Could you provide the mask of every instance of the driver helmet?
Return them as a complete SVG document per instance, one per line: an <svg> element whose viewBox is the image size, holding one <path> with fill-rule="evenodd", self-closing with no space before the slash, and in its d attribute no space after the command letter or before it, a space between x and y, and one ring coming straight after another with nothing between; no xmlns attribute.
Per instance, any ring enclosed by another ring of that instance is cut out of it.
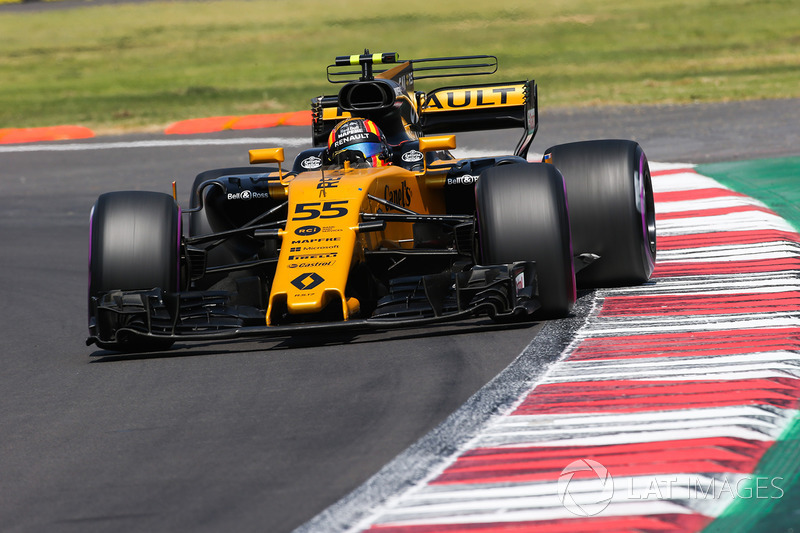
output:
<svg viewBox="0 0 800 533"><path fill-rule="evenodd" d="M342 164L346 161L353 163L365 162L373 167L388 166L391 161L391 152L384 135L373 121L361 118L351 118L338 123L331 132L328 139L328 159L335 164Z"/></svg>

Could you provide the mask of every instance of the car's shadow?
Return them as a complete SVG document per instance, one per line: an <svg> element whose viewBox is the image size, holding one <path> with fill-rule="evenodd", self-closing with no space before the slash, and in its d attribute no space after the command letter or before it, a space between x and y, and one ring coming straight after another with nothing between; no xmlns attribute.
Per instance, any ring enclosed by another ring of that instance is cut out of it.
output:
<svg viewBox="0 0 800 533"><path fill-rule="evenodd" d="M243 354L269 351L302 349L319 347L345 345L360 345L381 342L403 341L422 338L431 338L532 328L541 323L537 321L529 321L509 323L497 323L487 319L472 319L472 320L434 326L397 329L315 333L311 335L300 333L296 336L272 337L185 343L177 343L167 350L150 351L117 352L105 350L97 350L90 354L92 364L137 360Z"/></svg>

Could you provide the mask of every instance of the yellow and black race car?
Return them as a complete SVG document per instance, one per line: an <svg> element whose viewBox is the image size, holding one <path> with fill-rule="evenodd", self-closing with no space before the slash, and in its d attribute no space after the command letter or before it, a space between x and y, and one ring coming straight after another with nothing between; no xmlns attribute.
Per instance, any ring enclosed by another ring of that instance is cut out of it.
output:
<svg viewBox="0 0 800 533"><path fill-rule="evenodd" d="M493 55L431 58L399 62L397 54L365 54L339 57L328 68L328 80L342 85L337 94L312 99L313 147L300 153L290 168L283 168L283 148L251 149L250 163L273 165L209 170L196 176L189 209L180 209L174 194L134 191L103 193L93 207L90 228L89 343L113 350L166 349L177 340L225 339L250 335L288 335L333 329L388 328L486 315L498 321L568 316L576 298L576 285L590 287L635 284L648 280L655 265L656 235L652 187L646 155L637 143L625 140L595 140L558 145L546 150L543 162L527 162L527 152L538 127L537 87L533 81L448 86L425 93L414 90L415 80L495 73L498 61ZM464 159L449 154L456 146L454 132L519 128L524 132L513 154Z"/></svg>

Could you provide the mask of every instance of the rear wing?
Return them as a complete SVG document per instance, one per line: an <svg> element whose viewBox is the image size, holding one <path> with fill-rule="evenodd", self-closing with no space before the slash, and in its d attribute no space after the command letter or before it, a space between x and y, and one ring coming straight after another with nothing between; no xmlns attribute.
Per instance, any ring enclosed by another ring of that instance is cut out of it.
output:
<svg viewBox="0 0 800 533"><path fill-rule="evenodd" d="M312 100L313 140L315 147L325 144L328 134L337 122L349 116L358 116L375 120L392 143L411 136L513 128L523 128L524 132L514 154L526 158L528 149L538 128L538 104L537 87L533 80L502 83L455 86L436 89L426 94L414 90L414 82L423 79L488 75L497 72L497 57L484 55L459 56L410 60L400 63L396 53L371 54L366 49L364 54L337 57L334 64L328 66L327 74L329 82L345 84L336 96L321 96Z"/></svg>
<svg viewBox="0 0 800 533"><path fill-rule="evenodd" d="M525 131L515 151L515 155L525 157L538 127L538 101L537 86L533 80L517 82L449 87L440 88L430 92L422 97L419 109L419 129L423 135L514 128L522 127Z"/></svg>

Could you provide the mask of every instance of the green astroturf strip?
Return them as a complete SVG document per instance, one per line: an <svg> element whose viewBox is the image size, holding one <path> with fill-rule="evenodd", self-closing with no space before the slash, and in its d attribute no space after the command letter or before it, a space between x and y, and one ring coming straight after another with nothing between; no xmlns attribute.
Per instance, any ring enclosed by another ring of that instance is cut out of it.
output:
<svg viewBox="0 0 800 533"><path fill-rule="evenodd" d="M768 450L747 482L742 484L738 493L751 496L747 498L738 498L714 521L706 528L704 532L800 532L800 416L796 416L774 445ZM699 165L696 169L700 174L708 176L735 190L761 200L800 231L800 157Z"/></svg>
<svg viewBox="0 0 800 533"><path fill-rule="evenodd" d="M736 488L740 496L714 521L704 531L705 533L720 532L781 532L800 531L800 416L797 416L776 442L767 451L752 474Z"/></svg>
<svg viewBox="0 0 800 533"><path fill-rule="evenodd" d="M800 231L800 157L757 160L739 162L699 165L696 169L699 173L713 178L725 185L762 201L793 225L796 230Z"/></svg>

